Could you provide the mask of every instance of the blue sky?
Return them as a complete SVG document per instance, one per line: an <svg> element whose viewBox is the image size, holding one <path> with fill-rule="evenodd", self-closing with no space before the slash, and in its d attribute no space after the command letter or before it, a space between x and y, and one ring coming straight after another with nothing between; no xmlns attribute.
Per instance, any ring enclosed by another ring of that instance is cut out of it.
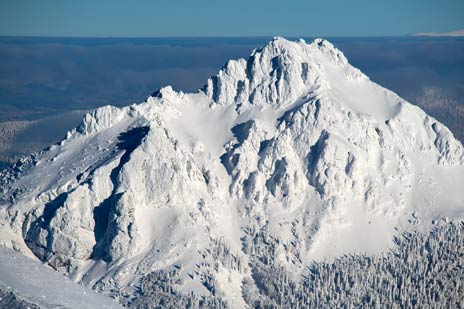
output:
<svg viewBox="0 0 464 309"><path fill-rule="evenodd" d="M166 36L270 36L278 35L287 36L381 36L410 34L415 32L448 31L464 28L464 0L332 0L325 1L301 0L288 1L240 0L231 1L219 0L28 0L0 0L0 35L53 36L153 37Z"/></svg>

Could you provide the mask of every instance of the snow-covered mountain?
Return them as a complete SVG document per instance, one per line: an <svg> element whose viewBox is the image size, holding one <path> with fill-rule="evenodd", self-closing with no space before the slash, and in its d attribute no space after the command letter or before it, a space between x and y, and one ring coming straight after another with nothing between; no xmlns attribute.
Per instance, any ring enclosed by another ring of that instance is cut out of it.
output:
<svg viewBox="0 0 464 309"><path fill-rule="evenodd" d="M159 90L142 103L120 108L106 106L86 115L81 124L60 143L21 161L1 176L0 241L2 245L38 258L77 281L117 296L133 296L141 286L142 278L165 271L177 280L171 284L179 292L203 296L219 296L233 306L243 306L243 282L253 282L250 261L255 258L256 238L272 244L272 254L281 266L297 277L314 260L322 260L354 252L373 253L380 252L393 245L394 236L411 229L426 230L432 223L441 219L461 220L464 213L464 149L447 128L394 93L376 84L349 63L342 53L326 40L317 39L308 44L303 41L291 42L281 38L276 38L246 59L231 60L197 93L176 92L170 86Z"/></svg>

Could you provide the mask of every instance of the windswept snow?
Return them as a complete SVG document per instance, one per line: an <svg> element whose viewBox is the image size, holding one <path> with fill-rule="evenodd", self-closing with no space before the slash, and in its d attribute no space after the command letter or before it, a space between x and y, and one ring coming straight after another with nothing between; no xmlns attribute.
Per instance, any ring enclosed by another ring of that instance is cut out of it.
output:
<svg viewBox="0 0 464 309"><path fill-rule="evenodd" d="M448 129L434 119L388 90L374 83L360 71L350 65L344 55L328 41L317 39L310 43L275 38L246 59L231 60L196 94L176 92L167 86L142 103L120 108L107 106L88 114L79 127L68 133L67 138L43 152L26 159L2 175L0 221L1 245L33 255L76 280L102 291L119 291L113 296L130 298L140 287L139 279L149 273L173 270L178 281L155 273L152 278L175 281L175 290L211 297L211 303L219 302L218 295L238 306L243 305L240 295L242 284L253 275L246 262L254 254L243 242L264 234L276 242L275 253L281 266L290 269L296 276L314 260L323 260L354 252L371 253L380 252L393 245L393 236L411 228L426 230L433 221L447 216L450 220L462 219L464 212L464 192L460 187L464 181L464 149Z"/></svg>
<svg viewBox="0 0 464 309"><path fill-rule="evenodd" d="M95 292L78 284L47 266L40 263L10 249L0 248L0 289L12 291L17 297L29 303L34 304L42 308L120 308L121 306L111 299Z"/></svg>

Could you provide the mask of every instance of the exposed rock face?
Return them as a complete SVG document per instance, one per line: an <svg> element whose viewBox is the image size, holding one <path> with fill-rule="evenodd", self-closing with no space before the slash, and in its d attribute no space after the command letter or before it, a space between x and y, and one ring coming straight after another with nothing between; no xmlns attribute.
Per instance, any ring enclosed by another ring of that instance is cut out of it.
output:
<svg viewBox="0 0 464 309"><path fill-rule="evenodd" d="M235 256L247 260L247 254L242 249L242 235L265 228L278 240L282 266L298 271L312 260L335 256L349 252L377 252L389 247L394 234L408 228L408 222L419 223L417 228L425 228L431 220L442 217L461 218L464 210L464 192L459 186L464 179L464 149L448 129L419 109L371 81L357 69L352 67L342 53L326 40L317 39L309 44L276 38L261 49L255 50L248 60L231 60L211 79L202 91L192 94L177 93L169 87L162 89L143 103L122 108L103 107L87 115L80 126L68 134L65 140L2 175L2 206L0 214L2 244L36 256L78 280L104 290L131 285L139 275L181 264L179 275L184 280L179 289L200 294L211 293L206 282L212 278L229 278L228 284L219 288L224 295L240 305L241 280L251 274L246 267L230 268L224 264L208 271L208 280L194 276L195 272L211 259L211 243L220 239Z"/></svg>

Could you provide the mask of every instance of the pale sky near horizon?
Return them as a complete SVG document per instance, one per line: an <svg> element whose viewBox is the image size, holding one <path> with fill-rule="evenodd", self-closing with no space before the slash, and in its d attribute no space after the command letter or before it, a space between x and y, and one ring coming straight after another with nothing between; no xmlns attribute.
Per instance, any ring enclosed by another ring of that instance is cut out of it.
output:
<svg viewBox="0 0 464 309"><path fill-rule="evenodd" d="M445 32L464 29L464 0L381 0L330 0L326 1L300 0L287 1L243 0L228 1L220 0L102 0L98 1L86 0L0 0L0 36L59 36L118 37L235 36L384 36L404 35L420 32Z"/></svg>

